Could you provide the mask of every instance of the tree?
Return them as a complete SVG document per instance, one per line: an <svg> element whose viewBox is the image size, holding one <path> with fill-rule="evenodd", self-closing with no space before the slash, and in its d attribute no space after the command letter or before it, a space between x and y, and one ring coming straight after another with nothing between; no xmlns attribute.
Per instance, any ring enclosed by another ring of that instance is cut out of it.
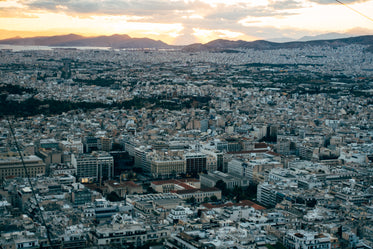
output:
<svg viewBox="0 0 373 249"><path fill-rule="evenodd" d="M251 182L249 186L248 186L244 192L244 197L242 198L246 198L251 199L256 198L257 192L257 184L252 184Z"/></svg>
<svg viewBox="0 0 373 249"><path fill-rule="evenodd" d="M217 202L218 200L218 198L214 195L213 194L210 198L211 202Z"/></svg>
<svg viewBox="0 0 373 249"><path fill-rule="evenodd" d="M123 150L123 146L119 143L113 143L112 147L112 151L122 151Z"/></svg>
<svg viewBox="0 0 373 249"><path fill-rule="evenodd" d="M194 205L197 203L197 202L195 197L193 196L189 198L185 201L189 204Z"/></svg>
<svg viewBox="0 0 373 249"><path fill-rule="evenodd" d="M306 206L309 207L313 208L317 203L317 200L315 198L311 198L313 199L306 200Z"/></svg>
<svg viewBox="0 0 373 249"><path fill-rule="evenodd" d="M209 202L210 198L209 197L205 197L203 202L205 203Z"/></svg>
<svg viewBox="0 0 373 249"><path fill-rule="evenodd" d="M242 192L243 192L242 188L236 185L235 184L233 191L233 197L237 203L241 201L240 200L242 199Z"/></svg>
<svg viewBox="0 0 373 249"><path fill-rule="evenodd" d="M228 192L226 183L222 180L218 180L215 185L215 187L221 190L223 195L225 196L228 195L229 192Z"/></svg>
<svg viewBox="0 0 373 249"><path fill-rule="evenodd" d="M296 197L296 201L295 199L296 203L301 204L305 204L305 200L301 197L300 196Z"/></svg>
<svg viewBox="0 0 373 249"><path fill-rule="evenodd" d="M116 192L113 191L107 195L107 200L111 201L112 202L116 202L121 201L121 199Z"/></svg>

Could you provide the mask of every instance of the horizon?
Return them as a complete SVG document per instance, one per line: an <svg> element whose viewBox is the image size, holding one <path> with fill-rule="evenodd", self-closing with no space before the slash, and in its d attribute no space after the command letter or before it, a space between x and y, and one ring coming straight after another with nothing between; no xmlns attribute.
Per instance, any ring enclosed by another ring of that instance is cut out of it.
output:
<svg viewBox="0 0 373 249"><path fill-rule="evenodd" d="M241 40L245 42L265 41L275 43L301 42L313 41L320 40L331 40L349 38L353 37L366 36L371 36L371 34L365 35L347 35L335 33L329 33L313 36L306 36L296 40L274 41L270 39L266 40L267 39L247 40ZM74 33L68 33L70 34L49 35L31 36L23 37L19 36L2 39L0 41L6 40L29 39L39 38L46 37L44 38L53 37L61 37L65 36L74 35L79 36L83 38L110 37L115 36L127 36L131 39L149 39L149 37L133 37L127 34L117 34L117 33L109 35L92 35L90 36L86 35L82 35ZM156 41L160 41L170 46L187 46L195 44L206 44L213 41L220 40L237 41L242 39L234 40L236 39L230 39L218 38L213 40L202 43L197 42L197 43L186 44L180 45L170 44L164 41L160 40L154 40ZM4 43L0 45L29 46L33 46L35 45L31 45L23 44L25 45L11 44ZM327 38L327 37L329 34L339 36L337 35L341 35L341 37L331 37ZM36 45L35 46L44 46L44 45ZM46 47L51 45L45 45ZM323 38L325 36L326 38ZM78 47L80 46L75 46Z"/></svg>
<svg viewBox="0 0 373 249"><path fill-rule="evenodd" d="M90 0L72 1L67 2L35 0L31 1L21 0L2 0L0 4L0 39L7 39L19 36L23 38L42 36L49 36L62 35L71 33L87 37L104 36L110 36L114 34L126 34L133 38L149 38L155 40L159 40L171 45L185 45L197 43L206 43L213 40L219 39L253 41L257 40L280 41L298 40L303 37L334 33L350 36L373 35L373 19L366 14L373 13L373 0L344 0L340 1L326 0L260 0L253 3L242 0L233 0L228 3L222 0L174 0L170 2L163 0L142 1L124 0L115 1L105 0L98 3Z"/></svg>

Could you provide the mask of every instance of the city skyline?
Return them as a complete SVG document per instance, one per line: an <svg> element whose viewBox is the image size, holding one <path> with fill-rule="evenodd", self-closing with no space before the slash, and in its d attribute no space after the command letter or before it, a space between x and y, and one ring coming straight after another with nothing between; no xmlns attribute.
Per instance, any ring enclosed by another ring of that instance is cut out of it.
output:
<svg viewBox="0 0 373 249"><path fill-rule="evenodd" d="M226 2L219 0L184 0L164 1L160 0L146 1L134 1L130 0L112 1L107 0L98 2L87 0L82 1L4 0L0 2L0 40L17 36L24 37L73 33L89 36L121 34L127 34L132 37L147 37L152 39L161 40L169 44L183 45L199 42L205 43L217 39L244 40L250 41L259 39L272 40L277 38L286 39L298 39L304 36L318 35L332 32L352 35L364 35L373 34L373 22L368 14L373 12L373 1L357 0L334 1L328 0L286 0L282 1L272 0L261 0L251 4L247 1L238 0Z"/></svg>

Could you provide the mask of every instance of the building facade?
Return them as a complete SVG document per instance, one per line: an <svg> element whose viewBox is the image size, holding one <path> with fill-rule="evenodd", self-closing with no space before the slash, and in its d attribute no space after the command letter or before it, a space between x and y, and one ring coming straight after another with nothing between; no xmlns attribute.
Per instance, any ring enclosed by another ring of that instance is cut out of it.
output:
<svg viewBox="0 0 373 249"><path fill-rule="evenodd" d="M201 153L189 153L185 155L186 167L186 173L190 175L196 175L206 170L207 168L207 164L206 155Z"/></svg>
<svg viewBox="0 0 373 249"><path fill-rule="evenodd" d="M105 180L110 179L114 176L114 159L110 154L106 153L98 153L96 152L91 154L82 154L74 155L72 160L72 164L76 167L77 171L77 178L92 178L97 181Z"/></svg>
<svg viewBox="0 0 373 249"><path fill-rule="evenodd" d="M24 166L21 159L17 157L0 158L0 180L5 180L3 179L10 176L23 177L27 177L27 175L31 177L35 177L39 175L45 175L46 165L42 160L42 159L36 156L32 155L33 156L27 156L23 157ZM27 171L26 175L25 167Z"/></svg>

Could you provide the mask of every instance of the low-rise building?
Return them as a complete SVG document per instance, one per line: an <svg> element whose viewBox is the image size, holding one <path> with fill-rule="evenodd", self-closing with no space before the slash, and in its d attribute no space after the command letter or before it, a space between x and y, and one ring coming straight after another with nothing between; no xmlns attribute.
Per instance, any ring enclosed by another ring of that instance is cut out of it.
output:
<svg viewBox="0 0 373 249"><path fill-rule="evenodd" d="M309 249L313 248L322 249L330 249L331 247L331 237L329 234L325 233L319 233L308 231L301 230L297 231L293 230L289 230L285 235L283 242L285 246L286 247L290 249Z"/></svg>

